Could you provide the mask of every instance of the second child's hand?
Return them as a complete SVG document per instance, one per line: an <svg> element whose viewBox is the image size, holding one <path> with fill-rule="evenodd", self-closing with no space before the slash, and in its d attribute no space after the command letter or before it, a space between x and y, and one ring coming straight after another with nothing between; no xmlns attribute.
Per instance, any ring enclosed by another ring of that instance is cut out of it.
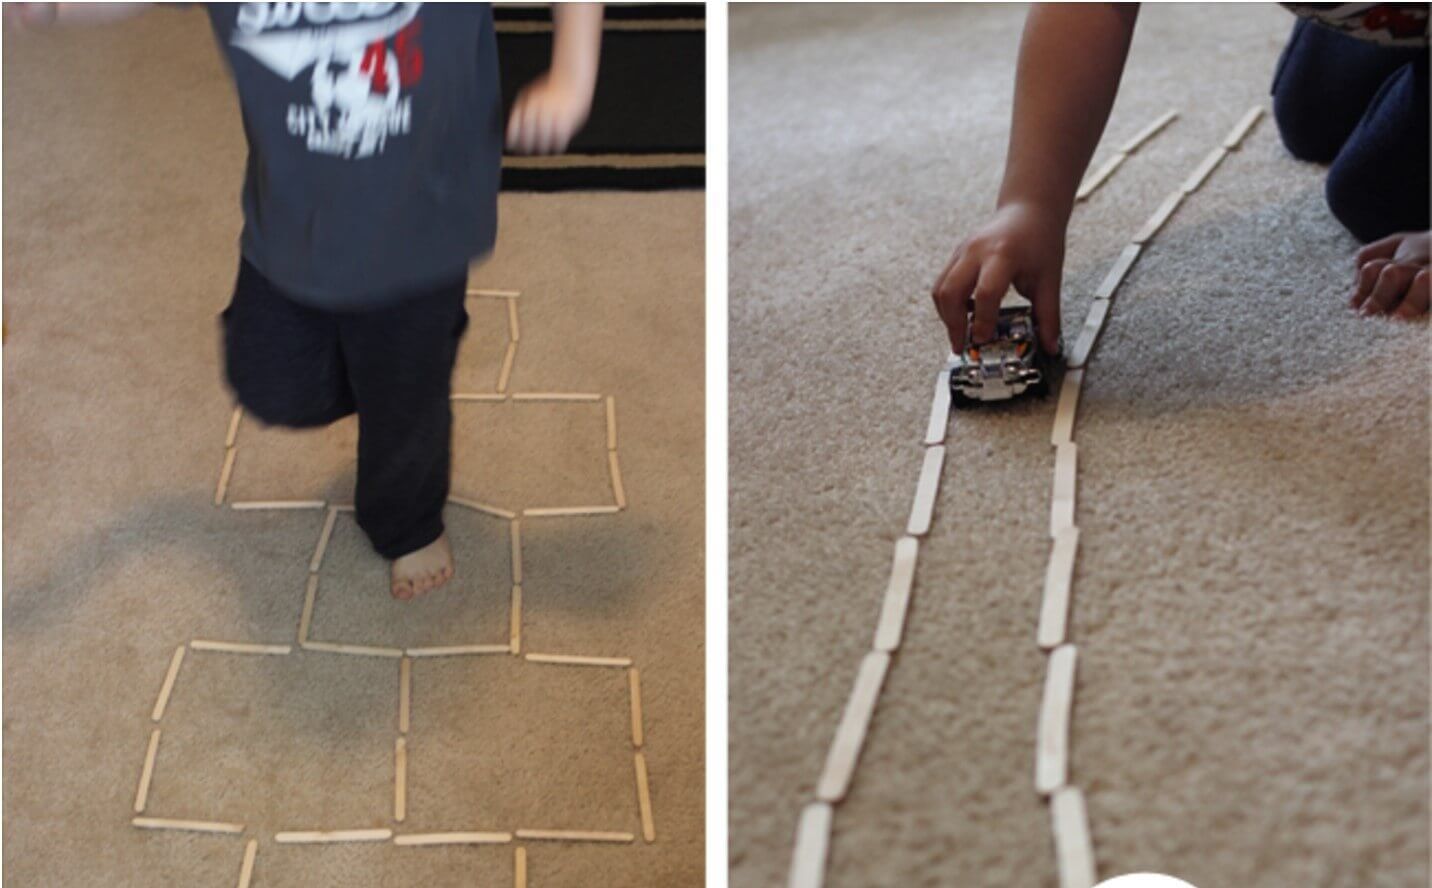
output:
<svg viewBox="0 0 1432 888"><path fill-rule="evenodd" d="M507 127L506 142L509 150L526 154L547 154L562 152L589 115L595 85L601 40L602 8L600 4L580 3L556 4L553 10L554 24L552 60L550 70L523 89L513 106Z"/></svg>

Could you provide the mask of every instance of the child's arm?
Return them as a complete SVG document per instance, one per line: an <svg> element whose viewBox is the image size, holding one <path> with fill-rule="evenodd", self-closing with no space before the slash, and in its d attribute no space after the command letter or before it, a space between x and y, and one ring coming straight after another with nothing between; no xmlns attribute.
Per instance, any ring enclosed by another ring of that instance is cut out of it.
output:
<svg viewBox="0 0 1432 888"><path fill-rule="evenodd" d="M148 8L152 3L4 3L4 19L7 26L19 28L40 28L56 25L98 25L114 23L134 16Z"/></svg>
<svg viewBox="0 0 1432 888"><path fill-rule="evenodd" d="M958 246L931 294L948 331L951 346L957 353L965 350L968 303L973 297L974 315L970 339L977 344L994 337L999 304L1011 283L1033 303L1042 348L1052 355L1058 348L1060 330L1059 297L1066 229L1077 187L1107 121L1116 93L1137 17L1138 4L1038 4L1029 11L1019 53L1011 133L1004 176L995 213Z"/></svg>
<svg viewBox="0 0 1432 888"><path fill-rule="evenodd" d="M601 4L581 3L559 3L553 7L554 33L551 65L546 73L524 89L515 102L507 130L507 144L510 149L523 153L556 153L562 151L585 120L590 110L598 66L603 12Z"/></svg>

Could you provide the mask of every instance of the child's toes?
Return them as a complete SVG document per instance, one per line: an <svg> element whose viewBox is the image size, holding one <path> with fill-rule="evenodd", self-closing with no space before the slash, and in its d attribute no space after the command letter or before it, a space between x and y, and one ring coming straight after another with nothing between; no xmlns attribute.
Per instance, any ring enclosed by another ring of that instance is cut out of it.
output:
<svg viewBox="0 0 1432 888"><path fill-rule="evenodd" d="M406 580L400 580L391 584L391 592L394 597L400 600L409 600L412 596L412 591L411 584Z"/></svg>

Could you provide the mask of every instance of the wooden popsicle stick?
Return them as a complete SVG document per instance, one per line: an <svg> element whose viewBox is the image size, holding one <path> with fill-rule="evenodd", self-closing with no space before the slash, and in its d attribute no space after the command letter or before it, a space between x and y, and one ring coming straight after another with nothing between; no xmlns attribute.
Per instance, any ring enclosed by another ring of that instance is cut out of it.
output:
<svg viewBox="0 0 1432 888"><path fill-rule="evenodd" d="M416 647L407 648L405 652L407 657L417 658L428 657L441 657L504 654L510 654L510 646L506 644L475 644L467 645Z"/></svg>
<svg viewBox="0 0 1432 888"><path fill-rule="evenodd" d="M189 646L192 650L242 654L269 655L286 655L292 652L291 645L283 645L240 643L202 639L194 639L189 642Z"/></svg>
<svg viewBox="0 0 1432 888"><path fill-rule="evenodd" d="M1169 110L1149 124L1121 146L1120 151L1124 153L1131 153L1135 151L1143 144L1155 135L1178 116L1178 110Z"/></svg>
<svg viewBox="0 0 1432 888"><path fill-rule="evenodd" d="M411 675L412 659L405 657L400 660L400 689L398 726L400 734L408 734L410 726L411 702Z"/></svg>
<svg viewBox="0 0 1432 888"><path fill-rule="evenodd" d="M943 443L947 434L951 403L950 377L952 368L945 367L938 373L924 443L930 445Z"/></svg>
<svg viewBox="0 0 1432 888"><path fill-rule="evenodd" d="M340 512L356 512L356 505L349 503L338 503L331 506L331 507Z"/></svg>
<svg viewBox="0 0 1432 888"><path fill-rule="evenodd" d="M455 393L450 395L450 400L458 401L481 402L500 402L508 400L508 395L501 393Z"/></svg>
<svg viewBox="0 0 1432 888"><path fill-rule="evenodd" d="M148 744L145 758L135 800L134 811L137 815L143 812L147 804L147 799L154 769L161 732L159 728L155 728L152 732Z"/></svg>
<svg viewBox="0 0 1432 888"><path fill-rule="evenodd" d="M522 586L514 583L512 590L510 609L510 619L509 652L515 656L521 651L522 603Z"/></svg>
<svg viewBox="0 0 1432 888"><path fill-rule="evenodd" d="M1068 770L1069 730L1075 680L1076 648L1069 643L1056 648L1048 657L1047 671L1038 723L1035 786L1040 795L1048 795L1066 783Z"/></svg>
<svg viewBox="0 0 1432 888"><path fill-rule="evenodd" d="M1095 291L1094 299L1112 299L1117 289L1137 260L1143 247L1137 243L1132 243L1124 247L1115 263Z"/></svg>
<svg viewBox="0 0 1432 888"><path fill-rule="evenodd" d="M855 770L890 660L890 654L883 651L873 651L865 654L856 680L831 746L817 786L816 799L833 803L841 801L847 792Z"/></svg>
<svg viewBox="0 0 1432 888"><path fill-rule="evenodd" d="M607 450L615 450L617 447L617 429L614 397L607 395L606 404Z"/></svg>
<svg viewBox="0 0 1432 888"><path fill-rule="evenodd" d="M509 333L511 341L516 342L520 340L520 329L518 317L517 303L515 299L509 299L507 304L508 310L508 315Z"/></svg>
<svg viewBox="0 0 1432 888"><path fill-rule="evenodd" d="M1075 524L1074 520L1076 495L1077 461L1077 445L1072 442L1056 446L1056 452L1053 491L1051 510L1050 536L1056 538L1062 530Z"/></svg>
<svg viewBox="0 0 1432 888"><path fill-rule="evenodd" d="M1081 790L1073 786L1065 786L1054 793L1051 799L1050 812L1058 867L1060 888L1094 888L1098 881L1095 858L1088 824L1085 800Z"/></svg>
<svg viewBox="0 0 1432 888"><path fill-rule="evenodd" d="M492 505L461 497L449 495L448 501L454 504L493 516L509 520L518 516L515 512Z"/></svg>
<svg viewBox="0 0 1432 888"><path fill-rule="evenodd" d="M1264 110L1261 105L1255 105L1246 112L1229 132L1221 146L1227 149L1234 150L1239 148L1243 139L1260 118Z"/></svg>
<svg viewBox="0 0 1432 888"><path fill-rule="evenodd" d="M258 847L258 839L252 839L247 842L238 882L238 888L249 888L254 869Z"/></svg>
<svg viewBox="0 0 1432 888"><path fill-rule="evenodd" d="M521 293L515 290L494 289L468 288L465 295L484 297L514 299L520 297Z"/></svg>
<svg viewBox="0 0 1432 888"><path fill-rule="evenodd" d="M642 748L644 741L644 736L640 676L639 669L633 666L629 670L629 681L632 743L635 748Z"/></svg>
<svg viewBox="0 0 1432 888"><path fill-rule="evenodd" d="M162 718L173 690L178 673L186 652L186 645L180 645L176 649L172 657L152 713L152 721L159 722Z"/></svg>
<svg viewBox="0 0 1432 888"><path fill-rule="evenodd" d="M931 526L936 497L940 483L946 448L942 445L934 445L926 449L920 475L907 526L907 534L918 537L927 534Z"/></svg>
<svg viewBox="0 0 1432 888"><path fill-rule="evenodd" d="M274 500L270 501L245 501L233 502L229 505L235 510L288 510L321 509L325 508L327 504L321 500Z"/></svg>
<svg viewBox="0 0 1432 888"><path fill-rule="evenodd" d="M603 396L599 393L572 393L550 392L525 392L511 394L513 401L536 402L600 402Z"/></svg>
<svg viewBox="0 0 1432 888"><path fill-rule="evenodd" d="M394 837L394 845L419 847L424 846L489 844L503 844L510 843L513 837L511 832L493 832L458 831L454 832L444 832L401 834Z"/></svg>
<svg viewBox="0 0 1432 888"><path fill-rule="evenodd" d="M1061 386L1051 437L1051 446L1072 442L1074 425L1081 389L1084 369L1068 369L1065 374Z"/></svg>
<svg viewBox="0 0 1432 888"><path fill-rule="evenodd" d="M1229 153L1227 148L1219 146L1206 155L1183 182L1180 189L1187 194L1198 190L1204 183L1213 171Z"/></svg>
<svg viewBox="0 0 1432 888"><path fill-rule="evenodd" d="M613 505L601 505L599 506L553 507L524 508L522 512L523 517L553 517L576 516L589 516L609 514L615 514L621 510L619 506Z"/></svg>
<svg viewBox="0 0 1432 888"><path fill-rule="evenodd" d="M919 543L915 537L905 536L896 542L891 571L874 639L874 648L879 651L893 651L899 648L912 588Z"/></svg>
<svg viewBox="0 0 1432 888"><path fill-rule="evenodd" d="M519 585L523 582L522 563L521 525L520 519L511 520L510 531L511 559L511 568L514 584Z"/></svg>
<svg viewBox="0 0 1432 888"><path fill-rule="evenodd" d="M515 341L508 344L500 371L496 387L498 392L502 393L506 392L512 371L518 344Z"/></svg>
<svg viewBox="0 0 1432 888"><path fill-rule="evenodd" d="M1037 643L1042 649L1049 650L1063 643L1066 639L1072 577L1079 537L1079 528L1070 526L1063 529L1056 535L1045 577L1042 602L1037 631Z"/></svg>
<svg viewBox="0 0 1432 888"><path fill-rule="evenodd" d="M309 844L387 841L393 837L392 830L387 828L377 828L373 829L362 829L315 831L285 831L276 833L273 840L280 844Z"/></svg>
<svg viewBox="0 0 1432 888"><path fill-rule="evenodd" d="M646 843L652 843L655 839L655 832L649 786L649 778L645 756L642 751L636 751L634 761L639 808L643 837Z"/></svg>
<svg viewBox="0 0 1432 888"><path fill-rule="evenodd" d="M617 450L609 450L608 454L610 475L614 491L616 503L618 509L626 508L627 503Z"/></svg>
<svg viewBox="0 0 1432 888"><path fill-rule="evenodd" d="M603 842L630 843L636 839L632 833L620 832L563 830L518 829L514 832L518 839L546 841Z"/></svg>
<svg viewBox="0 0 1432 888"><path fill-rule="evenodd" d="M514 856L514 884L515 888L527 888L527 856L525 847L516 846Z"/></svg>
<svg viewBox="0 0 1432 888"><path fill-rule="evenodd" d="M1151 240L1163 226L1180 205L1186 193L1180 189L1169 194L1133 238L1132 243L1141 245Z"/></svg>
<svg viewBox="0 0 1432 888"><path fill-rule="evenodd" d="M1068 366L1077 369L1082 367L1086 364L1099 337L1110 307L1110 300L1096 299L1092 303L1076 342L1068 357Z"/></svg>
<svg viewBox="0 0 1432 888"><path fill-rule="evenodd" d="M136 827L144 829L186 831L223 834L241 834L244 830L244 824L211 821L189 820L149 817L133 817L131 823Z"/></svg>
<svg viewBox="0 0 1432 888"><path fill-rule="evenodd" d="M552 664L625 668L632 666L632 659L625 657L601 657L572 655L529 653L524 656L530 662Z"/></svg>
<svg viewBox="0 0 1432 888"><path fill-rule="evenodd" d="M234 448L243 412L242 406L235 406L227 431L225 445L226 448Z"/></svg>
<svg viewBox="0 0 1432 888"><path fill-rule="evenodd" d="M323 652L349 655L382 657L398 659L404 656L404 650L395 648L314 641L307 641L301 645L302 649Z"/></svg>
<svg viewBox="0 0 1432 888"><path fill-rule="evenodd" d="M395 742L395 771L394 820L400 823L404 821L406 817L407 783L407 750L405 737L398 737Z"/></svg>
<svg viewBox="0 0 1432 888"><path fill-rule="evenodd" d="M313 555L310 562L310 572L317 572L320 567L336 523L338 508L330 506Z"/></svg>
<svg viewBox="0 0 1432 888"><path fill-rule="evenodd" d="M829 803L815 802L806 805L801 812L788 880L788 888L819 888L823 885L833 817L833 808Z"/></svg>
<svg viewBox="0 0 1432 888"><path fill-rule="evenodd" d="M319 582L319 574L311 573L308 580L304 603L299 624L297 641L302 648L308 644L308 636L315 604L317 590Z"/></svg>
<svg viewBox="0 0 1432 888"><path fill-rule="evenodd" d="M1126 154L1119 152L1111 156L1096 171L1085 178L1080 184L1076 193L1076 201L1083 201L1106 180L1110 177L1126 158Z"/></svg>
<svg viewBox="0 0 1432 888"><path fill-rule="evenodd" d="M232 447L227 449L224 462L216 489L214 500L214 506L221 505L225 499L237 455L237 449Z"/></svg>

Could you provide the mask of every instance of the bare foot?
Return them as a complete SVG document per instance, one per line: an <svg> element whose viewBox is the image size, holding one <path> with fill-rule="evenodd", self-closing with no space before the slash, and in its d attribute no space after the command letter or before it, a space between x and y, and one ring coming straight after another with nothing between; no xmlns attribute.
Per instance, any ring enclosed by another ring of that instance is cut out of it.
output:
<svg viewBox="0 0 1432 888"><path fill-rule="evenodd" d="M424 547L394 560L391 567L391 593L396 599L407 600L422 595L445 584L454 574L453 558L445 533L437 539Z"/></svg>

